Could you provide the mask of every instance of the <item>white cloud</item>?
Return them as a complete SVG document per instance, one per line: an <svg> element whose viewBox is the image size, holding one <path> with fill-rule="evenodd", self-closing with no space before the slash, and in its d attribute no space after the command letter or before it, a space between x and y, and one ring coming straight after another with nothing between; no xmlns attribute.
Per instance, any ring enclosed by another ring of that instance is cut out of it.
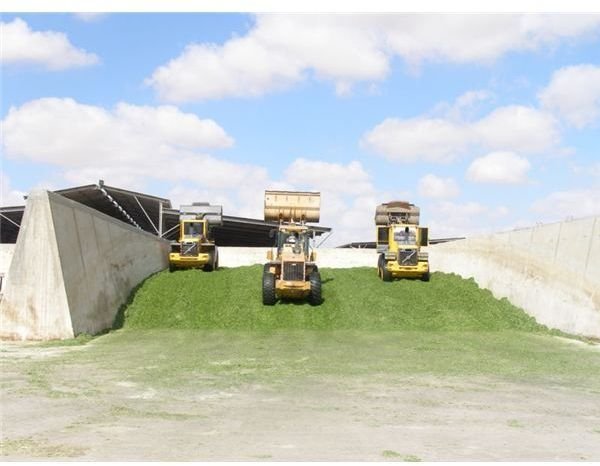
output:
<svg viewBox="0 0 600 466"><path fill-rule="evenodd" d="M531 15L449 14L425 14L421 15L403 15L391 24L388 34L388 41L393 51L409 62L418 64L423 61L446 61L458 63L477 62L490 62L511 51L531 51L547 45L555 44L560 40L577 37L597 30L600 20L599 15Z"/></svg>
<svg viewBox="0 0 600 466"><path fill-rule="evenodd" d="M498 108L481 119L473 121L454 121L450 119L421 117L406 119L388 118L368 132L361 138L361 146L394 161L405 162L423 161L441 163L446 163L461 157L470 147L481 147L492 151L507 150L528 153L541 153L554 147L560 140L558 123L551 115L533 108L513 105Z"/></svg>
<svg viewBox="0 0 600 466"><path fill-rule="evenodd" d="M573 173L577 175L581 175L588 176L595 178L600 182L600 161L593 163L589 165L572 164L570 168Z"/></svg>
<svg viewBox="0 0 600 466"><path fill-rule="evenodd" d="M578 128L588 125L600 117L600 66L588 64L571 66L560 69L554 73L548 86L540 92L539 97L541 104L546 108L563 118L570 124Z"/></svg>
<svg viewBox="0 0 600 466"><path fill-rule="evenodd" d="M11 107L2 123L4 132L3 147L7 157L54 164L74 168L95 163L108 166L119 163L131 161L143 168L153 161L178 162L176 155L181 156L185 151L209 148L222 148L231 146L234 140L217 124L211 119L202 120L193 114L182 112L171 106L149 107L120 103L111 111L101 107L81 104L72 99L44 98L27 102L19 107Z"/></svg>
<svg viewBox="0 0 600 466"><path fill-rule="evenodd" d="M465 125L442 119L418 117L404 120L393 118L388 118L371 130L366 133L361 140L361 146L384 156L389 159L404 162L426 161L431 162L449 162L455 159L466 150L473 138L472 131Z"/></svg>
<svg viewBox="0 0 600 466"><path fill-rule="evenodd" d="M300 158L294 161L285 171L284 176L284 180L292 185L309 187L310 189L317 188L323 190L344 194L367 194L372 193L374 189L372 184L370 175L365 171L360 162L356 161L351 161L347 165Z"/></svg>
<svg viewBox="0 0 600 466"><path fill-rule="evenodd" d="M543 221L557 221L569 218L576 218L595 215L600 215L600 188L596 187L591 188L570 190L554 192L545 197L534 202L530 209L537 214L543 216Z"/></svg>
<svg viewBox="0 0 600 466"><path fill-rule="evenodd" d="M428 198L449 199L458 196L460 192L458 185L454 179L450 178L442 178L432 174L427 174L419 180L418 187L418 192L420 196Z"/></svg>
<svg viewBox="0 0 600 466"><path fill-rule="evenodd" d="M485 156L477 158L472 162L467 170L466 176L468 180L478 183L513 184L523 184L527 182L527 173L531 166L528 160L512 152L505 152L493 152Z"/></svg>
<svg viewBox="0 0 600 466"><path fill-rule="evenodd" d="M64 33L53 31L32 31L26 22L19 18L15 18L11 23L0 23L0 38L2 42L2 53L0 58L3 65L23 64L30 65L40 65L50 70L61 70L73 67L89 66L98 63L99 59L95 54L87 52L72 45Z"/></svg>
<svg viewBox="0 0 600 466"><path fill-rule="evenodd" d="M493 231L493 227L490 221L491 216L496 212L489 207L477 202L469 201L471 202L458 203L450 201L439 201L427 206L422 206L421 210L422 216L422 222L424 226L428 226L430 230L430 236L435 238L454 237L459 237L485 233Z"/></svg>
<svg viewBox="0 0 600 466"><path fill-rule="evenodd" d="M195 114L184 113L172 106L147 107L120 103L112 110L81 104L71 99L46 98L28 102L19 107L11 108L2 123L4 132L2 141L4 154L9 158L53 165L63 170L63 177L70 183L90 183L102 178L109 182L139 187L145 178L172 181L187 180L207 188L228 188L237 184L255 186L267 179L266 169L254 165L233 163L201 152L205 149L230 147L234 141L214 120L198 118Z"/></svg>
<svg viewBox="0 0 600 466"><path fill-rule="evenodd" d="M107 16L107 13L100 13L84 12L80 12L78 13L74 13L74 16L78 19L85 22L93 22L98 21L102 19Z"/></svg>
<svg viewBox="0 0 600 466"><path fill-rule="evenodd" d="M469 119L478 109L480 103L491 100L494 96L491 92L484 90L472 90L464 93L456 98L452 104L448 104L447 102L442 102L435 106L432 112L435 115L440 115L445 119L456 121Z"/></svg>
<svg viewBox="0 0 600 466"><path fill-rule="evenodd" d="M528 153L541 153L555 146L560 140L558 122L548 113L529 107L513 105L498 108L488 115L472 125L475 141L479 142L482 146L492 150L504 149Z"/></svg>
<svg viewBox="0 0 600 466"><path fill-rule="evenodd" d="M257 15L255 23L248 33L240 37L234 37L221 45L207 43L189 44L181 55L155 70L146 83L154 88L163 100L179 102L228 97L252 97L287 88L310 77L333 82L338 95L346 95L356 82L376 82L385 79L389 73L391 60L397 55L414 68L425 62L490 62L511 51L535 50L562 40L576 38L597 31L600 26L600 15L443 15L439 14L305 15L268 15Z"/></svg>
<svg viewBox="0 0 600 466"><path fill-rule="evenodd" d="M11 185L11 183L9 178L4 172L0 172L0 206L14 206L23 205L25 201L23 196L27 193L14 189Z"/></svg>

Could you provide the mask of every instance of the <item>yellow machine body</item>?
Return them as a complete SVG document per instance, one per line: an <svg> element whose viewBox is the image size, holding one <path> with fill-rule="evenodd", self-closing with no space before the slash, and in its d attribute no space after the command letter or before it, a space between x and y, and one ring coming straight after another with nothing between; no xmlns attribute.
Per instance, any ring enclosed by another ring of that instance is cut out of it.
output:
<svg viewBox="0 0 600 466"><path fill-rule="evenodd" d="M172 244L172 250L169 255L169 264L171 270L179 269L200 268L211 270L215 269L217 264L217 250L214 242L208 239L208 221L201 219L180 220L180 233L178 242Z"/></svg>
<svg viewBox="0 0 600 466"><path fill-rule="evenodd" d="M268 252L267 257L268 262L264 265L263 278L263 304L273 305L277 298L296 299L308 298L309 302L314 305L321 303L321 279L316 262L316 254L311 248L310 240L313 236L314 231L304 223L308 221L318 221L320 206L320 193L310 192L265 191L265 221L279 221L279 227L272 232L277 235L275 249Z"/></svg>
<svg viewBox="0 0 600 466"><path fill-rule="evenodd" d="M391 223L390 225L377 225L377 250L380 254L378 264L378 275L385 281L389 281L394 278L420 278L425 281L429 281L429 265L428 254L420 249L428 244L428 228L413 224L401 223Z"/></svg>
<svg viewBox="0 0 600 466"><path fill-rule="evenodd" d="M305 279L307 278L315 267L314 263L316 253L308 251L308 241L303 241L304 244L293 245L288 243L287 239L292 236L301 241L306 238L309 232L307 226L291 225L281 225L278 230L278 246L274 255L271 250L267 255L268 262L265 266L265 271L275 274L275 287L277 295L284 298L301 299L307 297L310 291L310 282Z"/></svg>

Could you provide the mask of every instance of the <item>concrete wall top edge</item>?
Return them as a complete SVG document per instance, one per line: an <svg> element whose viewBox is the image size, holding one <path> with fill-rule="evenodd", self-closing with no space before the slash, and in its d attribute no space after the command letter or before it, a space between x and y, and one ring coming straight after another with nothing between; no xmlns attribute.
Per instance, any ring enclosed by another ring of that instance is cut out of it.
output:
<svg viewBox="0 0 600 466"><path fill-rule="evenodd" d="M596 214L583 217L573 218L566 219L553 222L543 223L539 223L528 226L516 228L509 230L504 230L496 232L490 233L481 234L477 234L470 236L468 236L464 239L471 239L487 237L498 235L502 235L509 234L513 232L521 231L525 231L535 229L566 223L575 223L588 221L592 219L600 219L600 215ZM463 240L455 240L458 241L465 241ZM439 243L442 244L447 244L445 243Z"/></svg>
<svg viewBox="0 0 600 466"><path fill-rule="evenodd" d="M157 236L143 230L137 228L123 221L117 219L90 207L67 198L54 192L43 190L33 190L29 196L33 196L40 192L46 192L53 202L57 202L69 207L75 207L105 220L118 226L148 237L164 243L169 243L169 241L158 237Z"/></svg>

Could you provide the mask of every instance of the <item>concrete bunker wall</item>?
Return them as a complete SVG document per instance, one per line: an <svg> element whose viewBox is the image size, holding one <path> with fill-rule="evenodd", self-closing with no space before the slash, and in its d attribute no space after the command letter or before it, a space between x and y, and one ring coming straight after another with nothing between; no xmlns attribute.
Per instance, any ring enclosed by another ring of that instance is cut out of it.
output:
<svg viewBox="0 0 600 466"><path fill-rule="evenodd" d="M4 284L6 283L9 268L11 263L15 248L15 244L0 243L0 276ZM2 291L2 286L0 286L0 294Z"/></svg>
<svg viewBox="0 0 600 466"><path fill-rule="evenodd" d="M498 298L505 297L514 304L521 307L542 324L570 333L600 338L600 217L596 216L472 238L437 245L429 247L430 261L432 270L455 273L465 278L472 278L483 288L487 288Z"/></svg>
<svg viewBox="0 0 600 466"><path fill-rule="evenodd" d="M377 253L372 249L321 248L315 249L317 256L317 263L319 267L325 268L373 267L374 271L377 263ZM235 267L259 264L263 264L267 261L266 257L267 253L272 248L256 247L219 247L219 265L226 267Z"/></svg>
<svg viewBox="0 0 600 466"><path fill-rule="evenodd" d="M57 194L44 191L33 191L29 196L0 305L1 337L17 339L47 339L70 338L81 333L94 334L111 327L121 305L125 303L133 288L151 274L168 266L168 242Z"/></svg>

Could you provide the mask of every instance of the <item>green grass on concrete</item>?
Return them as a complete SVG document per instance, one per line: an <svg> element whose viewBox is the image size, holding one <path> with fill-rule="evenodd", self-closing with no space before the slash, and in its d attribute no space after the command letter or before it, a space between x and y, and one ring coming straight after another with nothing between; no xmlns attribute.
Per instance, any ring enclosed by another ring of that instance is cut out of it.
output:
<svg viewBox="0 0 600 466"><path fill-rule="evenodd" d="M395 383L406 383L416 377L478 377L499 380L578 387L600 393L600 352L582 343L573 343L550 335L511 330L458 332L438 331L302 330L286 329L259 331L231 330L123 329L90 341L84 351L69 351L53 357L27 362L33 383L42 391L52 388L52 379L62 381L49 395L58 397L57 388L66 396L76 387L80 390L102 389L102 384L95 380L126 380L157 388L212 387L219 389L257 383L274 386L292 386L304 380L334 378L338 380L348 377L366 377L371 381L386 380ZM85 368L87 378L81 379L81 368Z"/></svg>
<svg viewBox="0 0 600 466"><path fill-rule="evenodd" d="M208 273L198 271L162 272L151 277L137 289L124 309L124 328L88 342L84 351L68 351L52 357L26 362L32 385L55 396L69 396L78 390L91 396L109 380L134 382L149 386L179 389L183 387L229 387L255 383L285 387L308 380L334 378L340 383L346 377L364 377L396 383L413 383L414 377L482 377L492 380L522 381L547 385L557 384L600 392L600 352L583 344L556 338L544 327L507 301L494 299L489 291L479 289L474 281L436 272L429 283L405 280L383 284L371 268L322 270L325 303L320 306L289 302L266 308L261 303L261 267L253 266ZM86 368L89 379L81 380L81 368ZM60 374L61 386L54 387L52 382Z"/></svg>
<svg viewBox="0 0 600 466"><path fill-rule="evenodd" d="M263 306L261 295L262 266L231 268L210 273L194 270L171 273L164 271L149 278L137 291L124 311L125 328L236 329L243 330L290 329L333 330L339 329L476 331L507 330L542 331L546 328L537 324L534 319L507 301L495 299L489 291L480 289L475 282L452 274L434 273L428 283L417 280L400 280L385 284L378 278L374 268L321 269L324 303L313 308L306 302L279 302L274 306Z"/></svg>

